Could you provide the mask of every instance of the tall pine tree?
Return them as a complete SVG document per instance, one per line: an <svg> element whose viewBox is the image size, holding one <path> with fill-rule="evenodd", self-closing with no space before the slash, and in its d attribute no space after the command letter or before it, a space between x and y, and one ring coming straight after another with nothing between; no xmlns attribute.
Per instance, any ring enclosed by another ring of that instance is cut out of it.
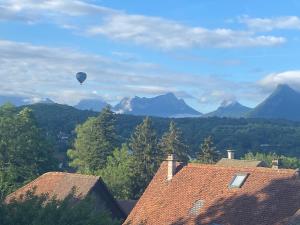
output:
<svg viewBox="0 0 300 225"><path fill-rule="evenodd" d="M36 120L32 112L29 108L25 108L20 111L15 107L11 105L5 105L0 108L0 194L5 195L14 190L18 187L42 174L44 172L56 169L56 162L53 157L53 153L47 140L42 131L38 128Z"/></svg>
<svg viewBox="0 0 300 225"><path fill-rule="evenodd" d="M180 129L176 127L176 125L172 120L169 126L169 131L164 134L161 139L159 143L159 146L163 152L165 157L168 154L175 154L177 158L177 159L183 162L187 162L188 160L188 147L185 143Z"/></svg>
<svg viewBox="0 0 300 225"><path fill-rule="evenodd" d="M68 153L69 158L71 159L70 166L78 169L79 172L85 173L89 173L94 174L99 170L104 168L106 164L108 156L112 154L113 151L118 144L117 140L117 136L115 132L115 115L110 109L110 107L105 107L97 118L89 118L84 124L80 125L76 128L76 132L77 136L75 141L74 148L69 150Z"/></svg>
<svg viewBox="0 0 300 225"><path fill-rule="evenodd" d="M130 140L129 146L132 152L134 162L133 167L134 178L132 190L133 190L133 194L135 198L139 198L151 180L158 168L161 162L162 155L158 147L158 142L156 133L152 125L150 118L146 117L141 124L136 127L135 131Z"/></svg>
<svg viewBox="0 0 300 225"><path fill-rule="evenodd" d="M133 158L129 151L128 146L124 143L120 149L115 149L112 155L108 157L106 167L97 173L104 181L116 199L130 199L132 196L132 191L131 191L133 175L132 170Z"/></svg>
<svg viewBox="0 0 300 225"><path fill-rule="evenodd" d="M201 144L200 148L200 152L197 159L202 163L213 164L217 162L220 158L220 152L216 150L216 147L215 147L211 136L205 138L203 143Z"/></svg>

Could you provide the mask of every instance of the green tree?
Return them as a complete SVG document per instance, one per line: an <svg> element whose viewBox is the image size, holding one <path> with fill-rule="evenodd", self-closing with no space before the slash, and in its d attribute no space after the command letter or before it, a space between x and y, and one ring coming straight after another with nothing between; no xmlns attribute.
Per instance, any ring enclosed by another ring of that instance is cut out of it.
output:
<svg viewBox="0 0 300 225"><path fill-rule="evenodd" d="M58 200L54 198L50 198L46 195L38 196L34 195L34 192L27 192L27 194L23 197L21 201L14 200L9 203L0 202L0 224L3 225L75 225L114 225L121 224L120 222L112 219L109 212L102 207L100 208L96 208L94 202L96 200L90 197L78 201L72 191L68 197L63 200Z"/></svg>
<svg viewBox="0 0 300 225"><path fill-rule="evenodd" d="M22 109L19 113L16 108L11 105L5 105L0 108L0 189L3 195L4 195L45 172L56 168L56 163L53 157L53 152L41 131L37 126L37 124L31 110L27 108Z"/></svg>
<svg viewBox="0 0 300 225"><path fill-rule="evenodd" d="M71 160L70 165L72 167L77 168L79 172L86 173L94 173L99 170L103 169L106 165L107 157L112 154L113 150L118 145L116 136L114 122L115 124L115 114L111 111L109 107L105 107L101 112L98 117L92 117L87 120L84 124L77 126L76 131L76 135L77 135L73 149L68 150L68 155Z"/></svg>
<svg viewBox="0 0 300 225"><path fill-rule="evenodd" d="M251 152L249 152L245 154L243 158L242 156L241 159L248 160L253 160L264 161L268 167L271 167L272 163L272 160L277 159L278 159L278 155L275 153L269 152L271 153L265 153L255 152L257 153Z"/></svg>
<svg viewBox="0 0 300 225"><path fill-rule="evenodd" d="M133 158L131 154L129 154L129 150L127 145L123 144L121 149L115 149L112 156L108 156L106 167L98 172L97 174L99 174L109 188L112 193L116 199L130 199L132 196L131 186L133 177L132 164L133 166Z"/></svg>
<svg viewBox="0 0 300 225"><path fill-rule="evenodd" d="M249 160L255 160L264 161L268 167L271 167L272 165L272 160L277 159L281 160L280 161L280 167L284 168L288 168L293 169L300 168L300 162L299 158L294 157L290 157L282 155L278 155L278 154L271 152L267 153L255 152L257 153L250 152L248 153L246 153L242 159Z"/></svg>
<svg viewBox="0 0 300 225"><path fill-rule="evenodd" d="M132 152L134 161L133 168L134 177L132 190L135 198L139 198L151 180L158 168L162 160L162 156L161 152L158 147L158 142L156 133L154 129L151 121L149 117L146 117L141 124L136 127L135 131L130 139L129 146Z"/></svg>
<svg viewBox="0 0 300 225"><path fill-rule="evenodd" d="M187 162L188 160L188 156L187 151L188 153L188 147L185 143L180 129L176 127L176 124L172 121L171 121L168 132L164 133L159 143L159 146L162 150L165 156L168 154L175 154L178 160L179 160L183 162Z"/></svg>
<svg viewBox="0 0 300 225"><path fill-rule="evenodd" d="M216 147L215 147L211 136L210 136L206 138L205 138L203 143L201 144L200 148L200 152L198 156L197 160L202 163L212 164L217 162L220 158L220 152L216 150Z"/></svg>

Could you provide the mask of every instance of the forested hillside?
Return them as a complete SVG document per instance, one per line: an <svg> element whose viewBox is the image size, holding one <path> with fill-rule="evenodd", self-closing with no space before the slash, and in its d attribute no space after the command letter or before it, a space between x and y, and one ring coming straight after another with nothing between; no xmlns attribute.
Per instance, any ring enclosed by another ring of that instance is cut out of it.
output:
<svg viewBox="0 0 300 225"><path fill-rule="evenodd" d="M243 118L239 119L219 118L185 118L173 119L182 131L185 139L189 146L189 154L193 157L199 150L199 145L203 142L204 138L210 135L213 137L217 149L224 153L225 149L230 148L236 149L238 156L242 156L245 152L252 151L270 151L293 156L300 156L300 123L281 120L251 119L247 119ZM79 110L69 106L56 104L36 104L29 106L37 119L39 125L56 144L59 151L64 152L70 147L73 142L74 136L74 130L77 124L81 124L89 117L99 115L95 111ZM119 137L120 144L126 141L131 135L135 127L145 118L141 116L123 115L117 115L116 130ZM171 119L167 118L160 118L152 117L153 125L160 137L168 128Z"/></svg>

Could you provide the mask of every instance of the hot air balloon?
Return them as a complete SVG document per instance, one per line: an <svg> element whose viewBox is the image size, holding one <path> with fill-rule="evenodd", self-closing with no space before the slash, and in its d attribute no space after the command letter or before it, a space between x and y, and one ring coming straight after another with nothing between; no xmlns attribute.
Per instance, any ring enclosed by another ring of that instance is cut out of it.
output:
<svg viewBox="0 0 300 225"><path fill-rule="evenodd" d="M80 83L81 84L86 80L87 76L88 75L84 72L78 72L77 74L76 72L76 77L77 79Z"/></svg>

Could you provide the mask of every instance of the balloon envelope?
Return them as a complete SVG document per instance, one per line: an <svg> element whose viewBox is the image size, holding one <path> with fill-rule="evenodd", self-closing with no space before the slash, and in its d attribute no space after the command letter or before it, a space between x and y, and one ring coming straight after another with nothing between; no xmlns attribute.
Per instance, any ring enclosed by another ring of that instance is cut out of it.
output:
<svg viewBox="0 0 300 225"><path fill-rule="evenodd" d="M80 82L81 85L86 79L87 77L87 74L83 72L78 72L76 75L77 80Z"/></svg>

